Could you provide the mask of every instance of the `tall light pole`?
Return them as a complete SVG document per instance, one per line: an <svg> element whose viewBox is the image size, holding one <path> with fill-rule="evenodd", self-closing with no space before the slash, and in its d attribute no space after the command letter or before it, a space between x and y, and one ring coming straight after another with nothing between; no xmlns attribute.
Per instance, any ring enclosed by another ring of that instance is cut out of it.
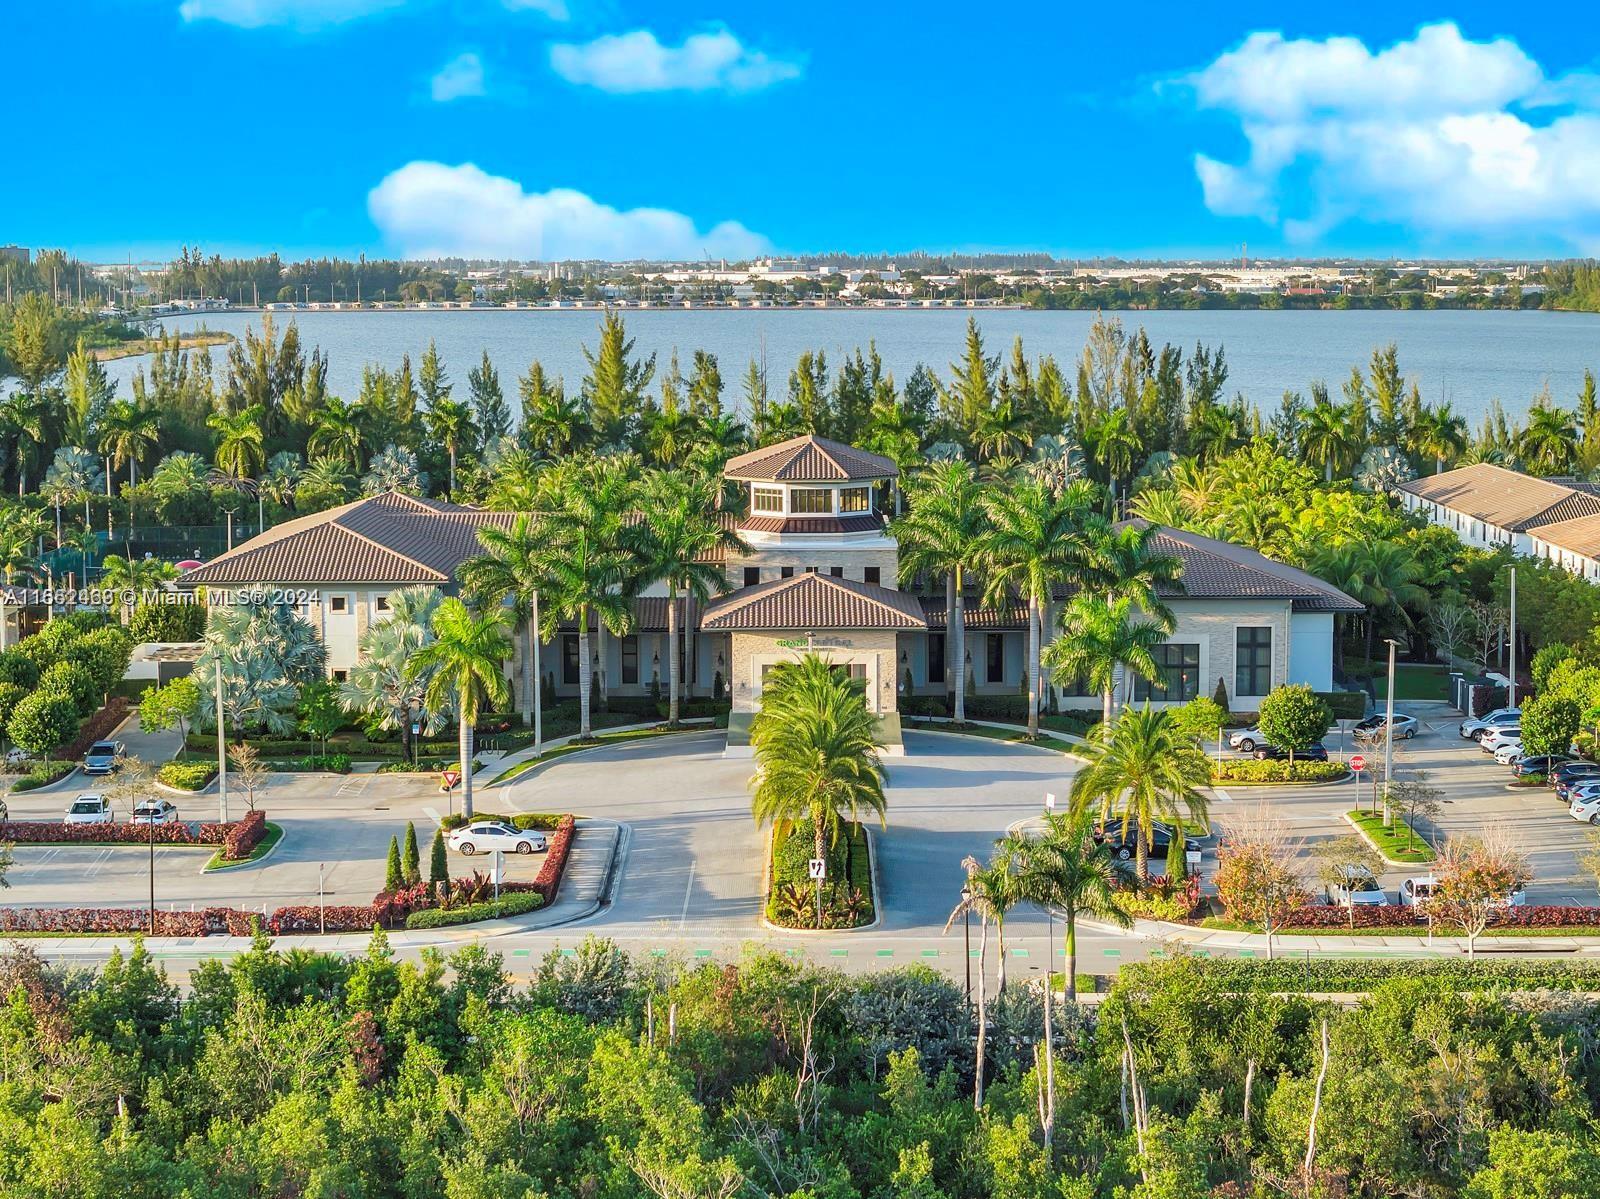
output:
<svg viewBox="0 0 1600 1199"><path fill-rule="evenodd" d="M541 649L539 627L539 593L535 589L532 596L532 611L530 627L530 634L533 642L532 649L534 673L534 690L533 703L534 725L534 758L542 757L542 676Z"/></svg>
<svg viewBox="0 0 1600 1199"><path fill-rule="evenodd" d="M1396 653L1397 643L1395 639L1386 639L1389 648L1386 704L1384 752L1384 827L1392 827L1393 816L1389 801L1392 769L1392 748L1393 738Z"/></svg>
<svg viewBox="0 0 1600 1199"><path fill-rule="evenodd" d="M1515 559L1510 567L1509 610L1509 658L1507 707L1516 708L1516 689L1517 685L1516 674L1517 651L1516 632L1516 592L1517 576Z"/></svg>
<svg viewBox="0 0 1600 1199"><path fill-rule="evenodd" d="M228 820L227 766L226 751L223 690L223 675L220 648L215 664L216 712L218 754L220 822L226 824Z"/></svg>

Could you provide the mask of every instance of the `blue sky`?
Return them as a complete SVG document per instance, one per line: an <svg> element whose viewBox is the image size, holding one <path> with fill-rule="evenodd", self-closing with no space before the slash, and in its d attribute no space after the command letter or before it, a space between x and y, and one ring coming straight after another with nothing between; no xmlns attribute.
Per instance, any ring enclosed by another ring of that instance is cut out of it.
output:
<svg viewBox="0 0 1600 1199"><path fill-rule="evenodd" d="M214 251L427 256L435 251L521 257L743 256L768 250L1046 249L1061 254L1183 255L1343 253L1397 255L1600 253L1600 18L1589 5L1457 5L1447 12L1386 5L1145 4L765 3L558 0L10 0L7 16L9 99L32 115L10 140L0 184L0 241L66 247L91 257L163 255L186 243Z"/></svg>

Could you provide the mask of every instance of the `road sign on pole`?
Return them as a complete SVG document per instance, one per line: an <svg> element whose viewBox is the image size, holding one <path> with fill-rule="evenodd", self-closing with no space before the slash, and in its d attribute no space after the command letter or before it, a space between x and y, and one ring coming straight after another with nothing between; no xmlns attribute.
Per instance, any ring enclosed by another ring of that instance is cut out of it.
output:
<svg viewBox="0 0 1600 1199"><path fill-rule="evenodd" d="M1054 812L1056 805L1056 797L1054 793L1046 793L1045 798L1045 805L1048 811Z"/></svg>
<svg viewBox="0 0 1600 1199"><path fill-rule="evenodd" d="M443 789L448 791L452 789L459 783L461 776L461 772L456 769L447 769L442 772L442 781Z"/></svg>
<svg viewBox="0 0 1600 1199"><path fill-rule="evenodd" d="M813 858L808 860L808 879L815 881L823 881L826 877L826 860L822 858Z"/></svg>
<svg viewBox="0 0 1600 1199"><path fill-rule="evenodd" d="M1350 768L1355 772L1359 772L1363 770L1365 766L1365 758L1361 755L1352 755L1349 761Z"/></svg>

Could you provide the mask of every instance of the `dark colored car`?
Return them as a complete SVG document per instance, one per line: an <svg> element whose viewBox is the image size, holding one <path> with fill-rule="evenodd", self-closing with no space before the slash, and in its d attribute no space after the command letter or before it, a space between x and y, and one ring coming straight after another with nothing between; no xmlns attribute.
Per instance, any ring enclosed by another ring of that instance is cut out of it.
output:
<svg viewBox="0 0 1600 1199"><path fill-rule="evenodd" d="M1329 756L1326 747L1320 743L1294 752L1295 761L1327 761ZM1289 751L1280 747L1268 744L1256 746L1253 756L1258 760L1267 760L1288 759Z"/></svg>
<svg viewBox="0 0 1600 1199"><path fill-rule="evenodd" d="M1519 758L1512 766L1512 771L1515 776L1548 775L1554 768L1572 760L1569 755L1539 755Z"/></svg>
<svg viewBox="0 0 1600 1199"><path fill-rule="evenodd" d="M1125 831L1121 821L1112 821L1110 825L1096 830L1096 841L1109 847L1116 858L1121 861L1130 861L1136 856L1139 833L1138 827L1130 823ZM1152 828L1152 846L1149 853L1152 858L1164 858L1172 839L1172 830L1163 824L1154 824ZM1201 852L1203 847L1200 841L1192 837L1184 836L1184 847L1187 852Z"/></svg>
<svg viewBox="0 0 1600 1199"><path fill-rule="evenodd" d="M1550 771L1551 778L1558 784L1580 778L1589 778L1600 777L1600 764L1584 759L1574 759L1559 764Z"/></svg>

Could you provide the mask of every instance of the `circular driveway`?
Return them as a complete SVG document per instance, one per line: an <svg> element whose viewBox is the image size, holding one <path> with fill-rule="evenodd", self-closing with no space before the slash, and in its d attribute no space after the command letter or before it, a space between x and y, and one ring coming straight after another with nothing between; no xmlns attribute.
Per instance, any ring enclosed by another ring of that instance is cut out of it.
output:
<svg viewBox="0 0 1600 1199"><path fill-rule="evenodd" d="M722 758L724 734L707 732L594 750L512 785L511 806L524 811L565 810L629 826L609 908L589 924L617 935L659 933L746 934L759 929L764 841L751 816L749 783L754 761ZM1009 825L1042 809L1046 791L1064 796L1077 763L1057 752L962 735L906 732L906 757L886 758L888 827L876 833L884 931L937 935L958 899L963 876L959 862L969 853L984 858Z"/></svg>

